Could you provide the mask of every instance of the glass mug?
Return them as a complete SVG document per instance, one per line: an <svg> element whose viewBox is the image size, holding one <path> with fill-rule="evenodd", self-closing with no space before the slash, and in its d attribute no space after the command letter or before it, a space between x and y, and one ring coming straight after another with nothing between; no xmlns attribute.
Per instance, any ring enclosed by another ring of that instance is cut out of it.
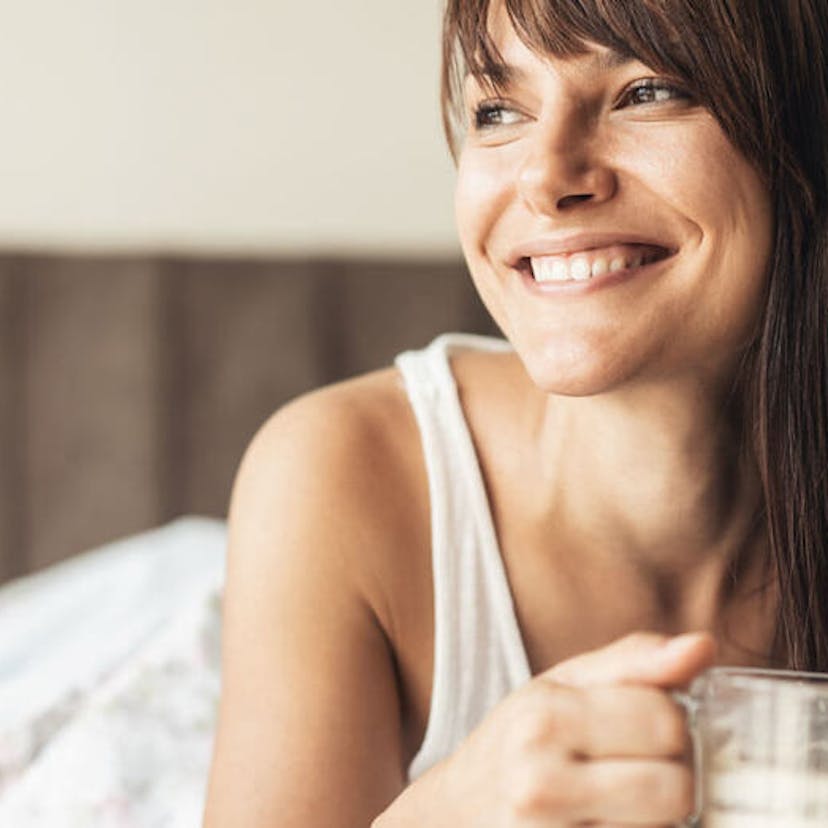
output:
<svg viewBox="0 0 828 828"><path fill-rule="evenodd" d="M696 814L682 825L688 828L822 828L828 827L828 675L776 670L718 667L701 674L686 691L672 694L687 711L694 752L696 780Z"/></svg>

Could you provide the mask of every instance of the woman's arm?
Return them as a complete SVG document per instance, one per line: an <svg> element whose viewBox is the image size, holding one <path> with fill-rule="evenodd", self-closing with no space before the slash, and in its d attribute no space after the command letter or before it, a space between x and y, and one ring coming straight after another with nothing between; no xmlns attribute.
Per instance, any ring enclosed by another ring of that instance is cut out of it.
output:
<svg viewBox="0 0 828 828"><path fill-rule="evenodd" d="M336 388L295 403L277 416L256 439L241 467L231 510L230 556L224 627L224 687L205 826L257 828L452 828L463 825L517 828L608 822L664 824L678 821L692 809L692 776L686 764L686 727L682 712L663 688L681 685L712 661L711 641L694 635L675 648L661 635L633 636L566 662L539 676L498 704L453 754L406 789L398 692L392 652L379 619L388 614L380 563L406 539L393 523L406 487L395 475L379 423L395 422L395 416L375 418L361 406L365 396Z"/></svg>
<svg viewBox="0 0 828 828"><path fill-rule="evenodd" d="M205 828L365 828L404 787L399 703L392 654L374 606L377 590L367 561L388 538L382 502L389 489L372 424L346 390L335 388L298 400L279 413L261 430L243 461L235 487L230 516L230 546L223 626L223 690L205 820Z"/></svg>

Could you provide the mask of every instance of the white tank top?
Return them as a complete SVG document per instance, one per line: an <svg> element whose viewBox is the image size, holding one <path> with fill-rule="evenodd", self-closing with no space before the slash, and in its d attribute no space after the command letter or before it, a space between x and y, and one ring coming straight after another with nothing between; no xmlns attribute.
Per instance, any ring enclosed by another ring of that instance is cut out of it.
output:
<svg viewBox="0 0 828 828"><path fill-rule="evenodd" d="M405 352L396 358L420 431L429 484L434 602L434 662L429 720L422 745L407 770L411 782L442 759L450 755L500 699L529 680L531 674L498 544L480 468L450 366L450 356L458 350L470 349L499 352L512 350L505 340L466 334L446 334L437 338L425 350Z"/></svg>

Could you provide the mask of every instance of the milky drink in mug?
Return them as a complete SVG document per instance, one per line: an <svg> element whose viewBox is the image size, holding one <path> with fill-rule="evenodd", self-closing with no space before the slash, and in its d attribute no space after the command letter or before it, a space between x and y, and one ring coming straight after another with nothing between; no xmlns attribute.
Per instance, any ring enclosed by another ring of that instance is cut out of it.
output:
<svg viewBox="0 0 828 828"><path fill-rule="evenodd" d="M828 675L741 668L712 668L696 679L687 693L674 695L687 708L694 745L697 786L697 816L685 825L710 828L828 828Z"/></svg>

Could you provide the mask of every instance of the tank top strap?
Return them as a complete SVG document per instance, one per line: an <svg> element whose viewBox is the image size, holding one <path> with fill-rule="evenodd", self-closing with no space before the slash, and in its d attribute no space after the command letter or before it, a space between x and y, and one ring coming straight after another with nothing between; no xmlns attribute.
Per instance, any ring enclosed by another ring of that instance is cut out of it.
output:
<svg viewBox="0 0 828 828"><path fill-rule="evenodd" d="M461 348L502 352L511 348L504 340L467 334L443 334L423 350L405 352L396 359L419 428L429 485L434 603L434 662L430 712L424 740L409 768L409 779L413 779L456 749L462 741L498 701L530 678L530 672L492 519L482 475L451 368L451 355Z"/></svg>

